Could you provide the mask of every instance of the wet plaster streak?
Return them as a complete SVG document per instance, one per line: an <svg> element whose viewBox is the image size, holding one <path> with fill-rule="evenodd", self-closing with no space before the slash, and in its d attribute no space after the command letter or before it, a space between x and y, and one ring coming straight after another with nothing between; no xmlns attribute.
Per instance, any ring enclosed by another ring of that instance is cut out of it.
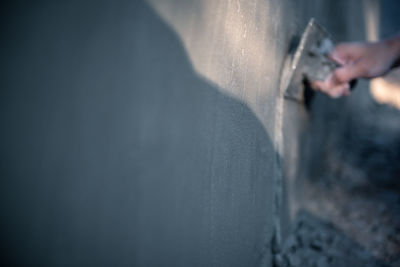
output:
<svg viewBox="0 0 400 267"><path fill-rule="evenodd" d="M275 118L274 137L274 145L276 149L275 169L274 178L275 176L274 187L275 185L274 194L274 233L271 242L271 246L273 258L274 266L276 261L279 261L280 253L280 249L282 245L282 238L281 221L282 209L283 187L283 175L282 164L284 147L283 138L283 123L284 101L284 90L287 88L290 60L289 56L284 62L283 61L281 72L279 84L279 91L277 97Z"/></svg>

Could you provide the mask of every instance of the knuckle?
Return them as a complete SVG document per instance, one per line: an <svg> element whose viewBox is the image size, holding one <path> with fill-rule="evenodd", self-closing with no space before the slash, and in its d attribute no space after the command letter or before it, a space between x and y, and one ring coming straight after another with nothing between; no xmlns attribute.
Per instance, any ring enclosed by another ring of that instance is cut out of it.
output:
<svg viewBox="0 0 400 267"><path fill-rule="evenodd" d="M334 83L336 84L340 84L344 82L345 82L347 73L346 69L342 69L344 68L337 70L334 75Z"/></svg>
<svg viewBox="0 0 400 267"><path fill-rule="evenodd" d="M373 70L373 69L366 64L361 64L357 67L359 68L358 70L358 74L359 72L360 76L368 77L372 75L374 71Z"/></svg>

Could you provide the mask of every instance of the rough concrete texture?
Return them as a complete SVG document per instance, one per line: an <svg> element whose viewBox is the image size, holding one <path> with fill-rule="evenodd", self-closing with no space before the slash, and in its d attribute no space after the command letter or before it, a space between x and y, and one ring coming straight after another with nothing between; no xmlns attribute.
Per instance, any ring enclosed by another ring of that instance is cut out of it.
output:
<svg viewBox="0 0 400 267"><path fill-rule="evenodd" d="M276 266L283 267L295 267L297 266L318 267L349 266L358 267L370 267L387 266L381 261L377 260L366 250L328 222L322 220L309 213L302 211L297 216L294 225L293 233L287 238L280 253L276 257Z"/></svg>
<svg viewBox="0 0 400 267"><path fill-rule="evenodd" d="M376 259L388 266L399 266L400 262L400 194L395 190L388 190L372 184L365 184L351 189L347 188L351 182L341 180L331 181L322 183L308 182L305 186L305 193L302 199L303 207L314 215L324 219L342 231L342 234L362 248L364 254ZM344 251L351 250L352 246L340 246L339 250ZM323 180L327 180L331 177L323 176ZM363 266L361 261L358 266ZM350 181L352 176L347 177Z"/></svg>
<svg viewBox="0 0 400 267"><path fill-rule="evenodd" d="M334 18L335 33L342 32L348 22L341 19L343 9L355 5L346 1L280 1L276 0L230 1L171 1L59 1L2 1L0 11L1 52L0 133L0 236L2 252L1 264L39 265L225 266L271 266L271 239L280 240L280 227L288 224L285 215L285 200L281 205L281 158L290 158L282 154L282 110L284 106L279 90L279 74L292 36L302 30L310 16L321 15L324 23Z"/></svg>

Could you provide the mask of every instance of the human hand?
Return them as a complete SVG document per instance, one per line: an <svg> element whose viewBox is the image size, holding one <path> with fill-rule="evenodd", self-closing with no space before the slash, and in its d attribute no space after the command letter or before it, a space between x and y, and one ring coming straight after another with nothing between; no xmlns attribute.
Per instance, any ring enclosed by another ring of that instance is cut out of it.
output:
<svg viewBox="0 0 400 267"><path fill-rule="evenodd" d="M330 55L329 57L342 66L337 68L333 73L329 75L325 81L316 81L312 83L312 87L320 90L335 98L345 95L345 96L350 94L350 81L359 78L372 78L384 75L392 68L398 57L399 44L393 45L391 40L374 43L344 43L337 45Z"/></svg>

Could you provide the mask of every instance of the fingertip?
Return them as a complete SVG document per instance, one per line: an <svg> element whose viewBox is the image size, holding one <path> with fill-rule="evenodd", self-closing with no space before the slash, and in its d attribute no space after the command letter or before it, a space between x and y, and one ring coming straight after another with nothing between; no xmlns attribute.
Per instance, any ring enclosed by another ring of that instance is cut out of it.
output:
<svg viewBox="0 0 400 267"><path fill-rule="evenodd" d="M314 82L310 82L312 83L310 84L313 89L317 89L319 86L320 85L318 81L312 81Z"/></svg>
<svg viewBox="0 0 400 267"><path fill-rule="evenodd" d="M315 81L311 83L311 86L314 90L324 92L326 93L327 92L327 88L326 87L325 82L321 81Z"/></svg>
<svg viewBox="0 0 400 267"><path fill-rule="evenodd" d="M337 63L341 65L344 65L346 63L344 57L343 59L335 48L328 56L328 57Z"/></svg>
<svg viewBox="0 0 400 267"><path fill-rule="evenodd" d="M350 85L351 84L347 83L343 86L342 93L342 95L345 96L349 96L351 92L350 89Z"/></svg>
<svg viewBox="0 0 400 267"><path fill-rule="evenodd" d="M324 84L320 81L315 81L311 83L311 87L314 89L320 89L323 85Z"/></svg>
<svg viewBox="0 0 400 267"><path fill-rule="evenodd" d="M336 85L339 84L347 83L352 78L349 78L350 72L350 68L348 67L339 67L339 68L335 70L333 74L333 78L334 82Z"/></svg>
<svg viewBox="0 0 400 267"><path fill-rule="evenodd" d="M330 97L335 99L339 98L342 94L341 92L337 91L331 91L328 93Z"/></svg>
<svg viewBox="0 0 400 267"><path fill-rule="evenodd" d="M341 84L336 86L330 90L329 95L333 98L338 98L344 95L349 94L349 89L350 87L348 83L344 84Z"/></svg>

